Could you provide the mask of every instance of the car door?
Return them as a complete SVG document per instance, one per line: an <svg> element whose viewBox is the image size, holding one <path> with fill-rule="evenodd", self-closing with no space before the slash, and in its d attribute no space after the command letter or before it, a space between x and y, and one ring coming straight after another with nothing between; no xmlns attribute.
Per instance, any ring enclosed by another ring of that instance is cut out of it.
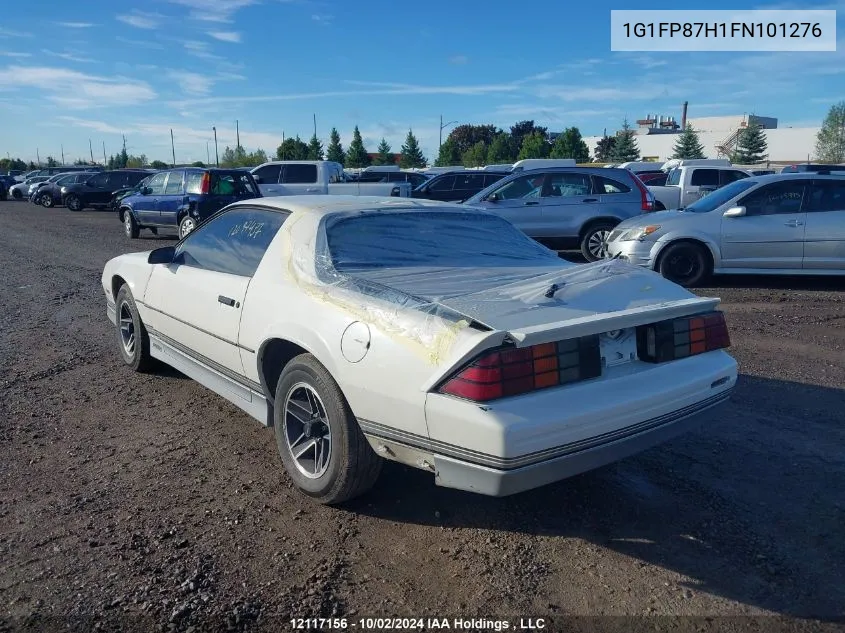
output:
<svg viewBox="0 0 845 633"><path fill-rule="evenodd" d="M543 191L543 183L546 178L545 173L533 173L516 177L503 183L487 195L487 199L473 205L483 207L489 211L504 218L528 236L533 237L547 236L550 220L544 218L540 195Z"/></svg>
<svg viewBox="0 0 845 633"><path fill-rule="evenodd" d="M161 338L195 360L224 374L242 376L244 372L237 343L242 307L249 283L264 253L288 214L265 209L236 207L201 225L176 245L175 255L171 263L154 266L144 297L145 304L154 312L152 326Z"/></svg>
<svg viewBox="0 0 845 633"><path fill-rule="evenodd" d="M737 206L745 207L745 215L737 217L721 217L721 235L722 267L727 268L775 269L802 269L805 227L807 214L803 211L803 200L810 181L789 179L762 186L737 201Z"/></svg>
<svg viewBox="0 0 845 633"><path fill-rule="evenodd" d="M164 226L177 226L177 214L184 203L184 170L174 170L169 172L164 188L163 194L158 197L156 205L158 216L157 223Z"/></svg>
<svg viewBox="0 0 845 633"><path fill-rule="evenodd" d="M138 196L134 197L133 206L138 223L142 225L159 225L159 212L158 205L159 197L163 196L168 172L160 172L151 177L145 188Z"/></svg>
<svg viewBox="0 0 845 633"><path fill-rule="evenodd" d="M817 271L832 270L845 271L845 179L819 179L812 182L808 199L804 240L803 268Z"/></svg>
<svg viewBox="0 0 845 633"><path fill-rule="evenodd" d="M260 192L265 196L274 196L281 195L281 186L280 181L281 177L282 165L278 164L269 164L258 168L254 171L253 175L257 180Z"/></svg>
<svg viewBox="0 0 845 633"><path fill-rule="evenodd" d="M589 174L573 172L553 172L548 174L543 186L541 197L542 221L537 233L534 237L541 238L555 248L563 248L562 245L552 244L556 240L570 240L578 237L580 229L590 218L599 217L601 206L600 195L593 191L593 185Z"/></svg>
<svg viewBox="0 0 845 633"><path fill-rule="evenodd" d="M102 172L85 181L80 189L79 193L86 204L101 204L102 195L101 192L108 189L110 172Z"/></svg>

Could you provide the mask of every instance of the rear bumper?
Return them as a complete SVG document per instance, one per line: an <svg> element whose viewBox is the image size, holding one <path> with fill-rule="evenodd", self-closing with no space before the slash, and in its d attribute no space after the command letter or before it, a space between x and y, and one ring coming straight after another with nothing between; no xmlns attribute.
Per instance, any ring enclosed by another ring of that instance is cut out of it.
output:
<svg viewBox="0 0 845 633"><path fill-rule="evenodd" d="M649 420L616 432L560 448L564 451L562 455L526 466L506 470L493 468L437 454L433 455L436 483L441 486L464 490L491 496L506 496L546 485L605 465L638 453L718 418L720 411L728 399L732 390L727 390L709 399L692 406Z"/></svg>

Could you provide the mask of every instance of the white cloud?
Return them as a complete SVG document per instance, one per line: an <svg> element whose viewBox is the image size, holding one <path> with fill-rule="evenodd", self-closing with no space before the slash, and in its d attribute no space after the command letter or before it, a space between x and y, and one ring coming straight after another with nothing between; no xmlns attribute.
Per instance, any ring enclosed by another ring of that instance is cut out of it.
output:
<svg viewBox="0 0 845 633"><path fill-rule="evenodd" d="M0 52L0 56L3 56L15 58L25 58L33 56L31 53L23 52Z"/></svg>
<svg viewBox="0 0 845 633"><path fill-rule="evenodd" d="M311 19L313 21L323 25L328 25L334 20L334 16L326 14L312 14Z"/></svg>
<svg viewBox="0 0 845 633"><path fill-rule="evenodd" d="M163 50L164 48L162 43L145 40L139 40L128 38L121 36L116 36L115 40L119 42L133 47L144 48L154 50Z"/></svg>
<svg viewBox="0 0 845 633"><path fill-rule="evenodd" d="M172 71L168 73L168 77L179 83L182 91L189 95L205 95L209 93L214 83L213 79L206 75L184 71Z"/></svg>
<svg viewBox="0 0 845 633"><path fill-rule="evenodd" d="M96 25L92 23L84 22L56 22L56 25L67 28L81 29L90 28Z"/></svg>
<svg viewBox="0 0 845 633"><path fill-rule="evenodd" d="M213 31L208 33L208 35L218 40L226 42L235 43L239 43L241 40L241 35L239 32L229 31Z"/></svg>
<svg viewBox="0 0 845 633"><path fill-rule="evenodd" d="M117 15L116 19L131 26L142 29L153 29L158 28L162 15L157 13L151 13L134 10L130 13Z"/></svg>
<svg viewBox="0 0 845 633"><path fill-rule="evenodd" d="M156 95L155 91L145 82L117 77L105 77L92 75L64 68L10 66L0 70L0 90L5 86L12 88L36 88L45 92L50 100L70 108L85 109L115 105L132 105L154 99Z"/></svg>
<svg viewBox="0 0 845 633"><path fill-rule="evenodd" d="M231 16L239 10L245 7L257 4L259 0L167 0L172 4L178 5L190 9L190 17L195 20L222 23L227 23L231 22Z"/></svg>
<svg viewBox="0 0 845 633"><path fill-rule="evenodd" d="M75 55L75 54L64 52L65 53L56 52L46 49L42 49L42 52L48 55L64 59L68 61L83 63L93 63L95 60L91 58L84 57Z"/></svg>
<svg viewBox="0 0 845 633"><path fill-rule="evenodd" d="M198 58L208 60L221 60L221 57L212 53L209 45L205 42L193 40L186 41L183 41L182 44L187 53Z"/></svg>
<svg viewBox="0 0 845 633"><path fill-rule="evenodd" d="M33 37L32 33L4 28L0 26L0 38L21 37Z"/></svg>

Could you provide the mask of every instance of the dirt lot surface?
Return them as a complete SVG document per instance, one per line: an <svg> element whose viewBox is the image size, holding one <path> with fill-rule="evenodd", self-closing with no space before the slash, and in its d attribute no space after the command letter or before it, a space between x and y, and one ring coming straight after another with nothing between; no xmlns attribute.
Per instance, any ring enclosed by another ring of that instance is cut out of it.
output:
<svg viewBox="0 0 845 633"><path fill-rule="evenodd" d="M493 499L437 488L426 473L388 463L373 493L341 509L321 507L297 493L282 470L272 434L219 397L172 370L139 376L121 366L99 281L104 261L120 253L173 243L166 237L128 241L113 213L38 208L24 202L0 203L0 531L0 631L41 630L291 630L290 617L375 616L511 618L557 616L556 630L563 628L562 616L656 616L630 620L625 631L639 626L701 630L841 630L845 608L845 280L718 279L701 293L723 298L742 375L729 412L706 428L612 466L516 497ZM606 618L587 621L602 631L623 620ZM683 620L657 616L707 616Z"/></svg>

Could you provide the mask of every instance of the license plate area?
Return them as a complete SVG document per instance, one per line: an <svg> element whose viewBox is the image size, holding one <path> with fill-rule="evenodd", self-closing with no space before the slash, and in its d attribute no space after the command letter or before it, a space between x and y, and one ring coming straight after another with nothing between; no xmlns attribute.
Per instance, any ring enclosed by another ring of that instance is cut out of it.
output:
<svg viewBox="0 0 845 633"><path fill-rule="evenodd" d="M625 329L612 331L601 334L599 338L601 361L602 367L611 367L631 362L637 359L637 345L636 332L635 328L629 328Z"/></svg>

